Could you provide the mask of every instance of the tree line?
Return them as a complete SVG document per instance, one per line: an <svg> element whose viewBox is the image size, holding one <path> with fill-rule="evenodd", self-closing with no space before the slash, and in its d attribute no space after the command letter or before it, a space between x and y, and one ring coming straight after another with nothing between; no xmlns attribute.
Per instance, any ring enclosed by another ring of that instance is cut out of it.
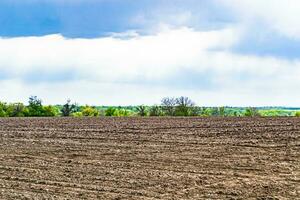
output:
<svg viewBox="0 0 300 200"><path fill-rule="evenodd" d="M277 111L272 110L268 111L259 111L257 108L251 107L243 109L239 109L227 107L198 107L190 98L181 96L176 98L172 97L164 97L159 105L147 106L144 105L127 107L109 107L101 108L94 106L85 105L84 107L71 102L71 100L67 100L66 104L60 105L50 105L44 106L41 99L36 96L30 96L27 106L22 103L8 103L0 102L0 117L51 117L60 116L67 117L71 116L75 117L94 116L92 117L101 116L175 116L226 116L246 116L250 117L259 116L276 116ZM294 116L300 116L300 112L295 112Z"/></svg>

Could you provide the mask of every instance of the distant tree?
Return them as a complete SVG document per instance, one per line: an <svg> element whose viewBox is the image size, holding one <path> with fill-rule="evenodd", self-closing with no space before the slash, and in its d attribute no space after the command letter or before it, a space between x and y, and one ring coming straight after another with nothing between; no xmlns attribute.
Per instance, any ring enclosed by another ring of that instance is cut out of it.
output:
<svg viewBox="0 0 300 200"><path fill-rule="evenodd" d="M253 107L248 107L250 108L247 108L244 114L245 116L250 117L260 116L260 114L257 108Z"/></svg>
<svg viewBox="0 0 300 200"><path fill-rule="evenodd" d="M162 109L165 114L166 115L170 116L174 116L175 114L176 99L171 97L172 98L168 97L166 97L162 99L161 102Z"/></svg>
<svg viewBox="0 0 300 200"><path fill-rule="evenodd" d="M44 112L43 116L48 117L52 117L57 116L59 115L59 111L58 108L57 108L54 106L48 105L50 106L44 106L43 108L43 112Z"/></svg>
<svg viewBox="0 0 300 200"><path fill-rule="evenodd" d="M36 96L31 96L29 99L28 112L28 116L43 116L44 113L43 112L42 100L40 99Z"/></svg>
<svg viewBox="0 0 300 200"><path fill-rule="evenodd" d="M69 99L68 99L66 104L64 104L61 110L62 115L66 117L71 116L72 113L75 112L76 106L75 104L71 104L71 100Z"/></svg>
<svg viewBox="0 0 300 200"><path fill-rule="evenodd" d="M137 106L136 110L137 108L137 111L138 115L141 116L147 116L147 107L143 105L139 105L141 106Z"/></svg>
<svg viewBox="0 0 300 200"><path fill-rule="evenodd" d="M175 111L177 116L189 116L191 111L191 108L195 105L193 101L187 97L182 97L184 96L176 98L176 107Z"/></svg>
<svg viewBox="0 0 300 200"><path fill-rule="evenodd" d="M152 116L162 116L163 114L162 107L161 106L153 105L155 106L151 106L149 111L149 115Z"/></svg>
<svg viewBox="0 0 300 200"><path fill-rule="evenodd" d="M9 104L7 108L7 111L6 111L9 117L23 117L27 115L28 113L28 109L23 105L25 104L19 103L11 103L13 104Z"/></svg>

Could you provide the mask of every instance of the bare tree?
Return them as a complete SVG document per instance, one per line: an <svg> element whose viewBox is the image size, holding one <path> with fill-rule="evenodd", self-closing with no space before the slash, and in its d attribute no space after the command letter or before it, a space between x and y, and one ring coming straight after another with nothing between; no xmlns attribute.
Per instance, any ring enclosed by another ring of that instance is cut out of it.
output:
<svg viewBox="0 0 300 200"><path fill-rule="evenodd" d="M188 107L194 106L196 104L190 99L188 98L190 97L185 97L181 96L181 97L176 98L176 102L177 106L181 106Z"/></svg>
<svg viewBox="0 0 300 200"><path fill-rule="evenodd" d="M172 97L170 98L171 97L166 97L162 99L161 102L162 108L165 114L169 116L174 116L175 114L176 99Z"/></svg>
<svg viewBox="0 0 300 200"><path fill-rule="evenodd" d="M185 97L181 96L181 97L176 98L176 115L183 116L189 116L191 114L192 108L193 108L195 104L192 100L187 97Z"/></svg>

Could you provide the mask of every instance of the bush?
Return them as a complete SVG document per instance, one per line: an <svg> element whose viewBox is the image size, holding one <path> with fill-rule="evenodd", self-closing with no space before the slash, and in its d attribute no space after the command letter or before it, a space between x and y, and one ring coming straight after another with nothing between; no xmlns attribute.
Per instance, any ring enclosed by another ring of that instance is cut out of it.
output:
<svg viewBox="0 0 300 200"><path fill-rule="evenodd" d="M99 116L99 112L98 110L94 108L89 106L85 106L82 111L81 110L83 116L87 116L91 117L95 116Z"/></svg>
<svg viewBox="0 0 300 200"><path fill-rule="evenodd" d="M25 104L19 103L12 103L7 106L6 115L10 117L23 117L27 115L28 115L28 109L23 105Z"/></svg>
<svg viewBox="0 0 300 200"><path fill-rule="evenodd" d="M286 116L293 116L294 114L293 112L285 110L279 110L273 109L271 110L261 110L260 112L261 116L271 117Z"/></svg>
<svg viewBox="0 0 300 200"><path fill-rule="evenodd" d="M125 109L120 108L118 109L113 107L109 107L109 108L105 110L105 116L110 116L123 117L130 116L132 115L132 111Z"/></svg>
<svg viewBox="0 0 300 200"><path fill-rule="evenodd" d="M150 107L149 115L152 116L163 116L164 115L163 112L162 108L159 106L155 105L155 106Z"/></svg>
<svg viewBox="0 0 300 200"><path fill-rule="evenodd" d="M126 116L130 116L131 114L128 110L124 109L116 109L113 116L123 117Z"/></svg>
<svg viewBox="0 0 300 200"><path fill-rule="evenodd" d="M71 114L71 116L76 117L83 117L83 116L82 112L75 112Z"/></svg>
<svg viewBox="0 0 300 200"><path fill-rule="evenodd" d="M225 112L225 107L219 107L219 116L225 116L226 115Z"/></svg>
<svg viewBox="0 0 300 200"><path fill-rule="evenodd" d="M246 109L244 116L251 117L261 116L257 108L251 107L250 107Z"/></svg>
<svg viewBox="0 0 300 200"><path fill-rule="evenodd" d="M297 111L295 114L296 117L300 117L300 111Z"/></svg>
<svg viewBox="0 0 300 200"><path fill-rule="evenodd" d="M7 104L5 103L0 102L0 117L8 117L8 114L6 113L7 109Z"/></svg>
<svg viewBox="0 0 300 200"><path fill-rule="evenodd" d="M200 116L201 114L201 108L197 106L192 106L194 107L190 107L190 111L189 115L192 116Z"/></svg>
<svg viewBox="0 0 300 200"><path fill-rule="evenodd" d="M143 105L141 105L136 108L137 110L137 114L140 116L147 116L148 112L147 111L147 107Z"/></svg>
<svg viewBox="0 0 300 200"><path fill-rule="evenodd" d="M105 116L115 116L116 108L112 107L109 107L109 108L105 110Z"/></svg>
<svg viewBox="0 0 300 200"><path fill-rule="evenodd" d="M59 115L59 111L58 108L57 108L53 106L49 105L50 106L44 106L43 109L43 116L48 117L52 117L57 116Z"/></svg>

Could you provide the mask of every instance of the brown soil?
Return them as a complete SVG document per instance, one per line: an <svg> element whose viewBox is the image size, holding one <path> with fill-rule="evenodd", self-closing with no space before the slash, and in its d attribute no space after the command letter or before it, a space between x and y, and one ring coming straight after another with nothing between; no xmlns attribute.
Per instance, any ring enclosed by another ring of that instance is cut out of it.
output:
<svg viewBox="0 0 300 200"><path fill-rule="evenodd" d="M300 119L296 118L74 118L13 118L9 119L1 118L0 123L0 199L179 199L299 199L300 195Z"/></svg>

